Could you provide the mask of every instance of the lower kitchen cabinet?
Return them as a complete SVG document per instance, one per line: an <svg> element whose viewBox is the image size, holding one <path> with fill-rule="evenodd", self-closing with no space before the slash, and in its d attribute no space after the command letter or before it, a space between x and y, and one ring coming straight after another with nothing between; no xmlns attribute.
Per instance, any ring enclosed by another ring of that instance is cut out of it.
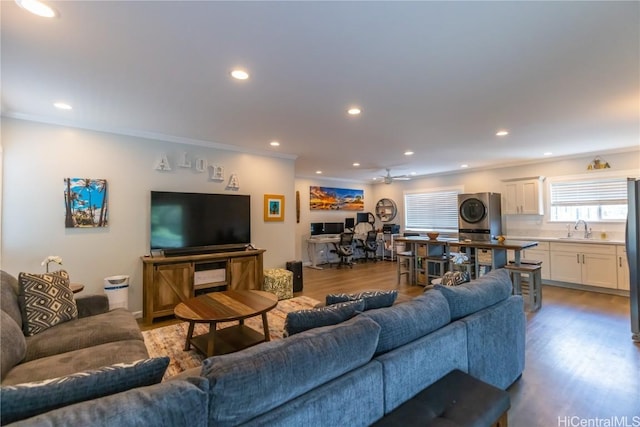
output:
<svg viewBox="0 0 640 427"><path fill-rule="evenodd" d="M617 246L616 249L617 273L618 273L617 280L618 278L618 289L625 290L630 290L630 283L629 268L627 254L625 246Z"/></svg>
<svg viewBox="0 0 640 427"><path fill-rule="evenodd" d="M616 246L610 245L569 243L560 243L550 242L550 248L551 268L550 272L551 280L609 288L618 289L618 272L616 252Z"/></svg>

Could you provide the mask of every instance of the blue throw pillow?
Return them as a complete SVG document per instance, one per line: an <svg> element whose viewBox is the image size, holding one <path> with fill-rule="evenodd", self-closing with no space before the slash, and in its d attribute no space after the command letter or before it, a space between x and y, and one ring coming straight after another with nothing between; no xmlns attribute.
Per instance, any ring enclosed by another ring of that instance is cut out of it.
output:
<svg viewBox="0 0 640 427"><path fill-rule="evenodd" d="M37 415L60 407L117 393L134 388L160 383L170 360L168 356L158 358L144 359L131 363L121 363L77 373L63 377L28 383L0 387L0 421L2 425Z"/></svg>
<svg viewBox="0 0 640 427"><path fill-rule="evenodd" d="M449 286L435 285L435 288L440 290L447 300L449 304L452 320L456 320L481 310L486 307L493 305L508 298L512 292L512 283L508 272L504 269L496 269L475 280L454 287Z"/></svg>
<svg viewBox="0 0 640 427"><path fill-rule="evenodd" d="M286 337L314 328L338 324L351 318L360 312L364 311L365 304L363 300L359 300L341 303L319 308L301 310L288 313L285 320L283 336Z"/></svg>
<svg viewBox="0 0 640 427"><path fill-rule="evenodd" d="M326 296L326 304L327 306L343 302L354 301L362 299L365 303L365 311L367 310L392 306L398 295L398 290L379 290L377 291L369 291L353 294L330 294Z"/></svg>

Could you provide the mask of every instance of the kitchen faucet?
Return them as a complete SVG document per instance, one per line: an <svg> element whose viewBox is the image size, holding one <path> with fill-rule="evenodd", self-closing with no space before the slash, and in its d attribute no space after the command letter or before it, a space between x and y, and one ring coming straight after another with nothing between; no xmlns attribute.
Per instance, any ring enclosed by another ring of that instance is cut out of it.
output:
<svg viewBox="0 0 640 427"><path fill-rule="evenodd" d="M591 232L588 228L587 222L581 219L580 219L575 223L574 228L576 230L578 230L578 227L580 223L583 223L584 225L584 238L586 239L590 238L592 233Z"/></svg>

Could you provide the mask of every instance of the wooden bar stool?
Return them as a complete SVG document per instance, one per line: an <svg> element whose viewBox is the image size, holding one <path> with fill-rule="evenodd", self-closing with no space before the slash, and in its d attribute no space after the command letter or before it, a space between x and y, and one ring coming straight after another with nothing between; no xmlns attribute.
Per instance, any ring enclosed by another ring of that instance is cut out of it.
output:
<svg viewBox="0 0 640 427"><path fill-rule="evenodd" d="M408 284L413 285L414 283L414 256L413 252L409 251L401 252L396 254L397 262L397 284L400 284L401 276L406 274L407 278Z"/></svg>
<svg viewBox="0 0 640 427"><path fill-rule="evenodd" d="M537 264L522 264L520 265L508 264L503 267L508 270L512 276L516 275L526 274L528 277L528 284L526 292L528 301L528 311L536 311L541 308L542 302L542 292L541 265ZM525 295L525 294L520 286L514 286L514 294L519 295ZM514 279L514 283L522 283L519 281Z"/></svg>

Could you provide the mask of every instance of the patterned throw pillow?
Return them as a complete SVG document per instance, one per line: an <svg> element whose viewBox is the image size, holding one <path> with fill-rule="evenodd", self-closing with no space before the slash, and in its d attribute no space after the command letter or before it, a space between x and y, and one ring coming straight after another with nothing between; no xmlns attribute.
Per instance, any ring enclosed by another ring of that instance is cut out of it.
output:
<svg viewBox="0 0 640 427"><path fill-rule="evenodd" d="M365 301L365 311L367 310L392 306L398 295L398 290L389 290L385 291L381 290L379 291L369 291L353 294L330 294L326 296L326 304L327 306L342 302L353 301L361 299Z"/></svg>
<svg viewBox="0 0 640 427"><path fill-rule="evenodd" d="M456 286L463 283L470 281L470 276L468 272L456 271L447 272L443 275L441 284L445 286Z"/></svg>
<svg viewBox="0 0 640 427"><path fill-rule="evenodd" d="M29 383L0 387L0 400L1 404L0 421L2 425L33 416L75 403L94 399L128 390L134 388L160 383L170 361L169 356L139 360L131 363L121 363L85 371L62 377Z"/></svg>
<svg viewBox="0 0 640 427"><path fill-rule="evenodd" d="M357 300L336 304L329 306L311 309L294 311L287 314L284 326L283 336L286 337L311 329L324 326L334 325L350 319L360 312L364 311L364 300Z"/></svg>
<svg viewBox="0 0 640 427"><path fill-rule="evenodd" d="M26 336L32 336L60 323L77 318L78 314L77 307L71 290L69 286L69 276L66 271L62 270L53 273L41 274L19 273L19 298L23 316L23 330Z"/></svg>

